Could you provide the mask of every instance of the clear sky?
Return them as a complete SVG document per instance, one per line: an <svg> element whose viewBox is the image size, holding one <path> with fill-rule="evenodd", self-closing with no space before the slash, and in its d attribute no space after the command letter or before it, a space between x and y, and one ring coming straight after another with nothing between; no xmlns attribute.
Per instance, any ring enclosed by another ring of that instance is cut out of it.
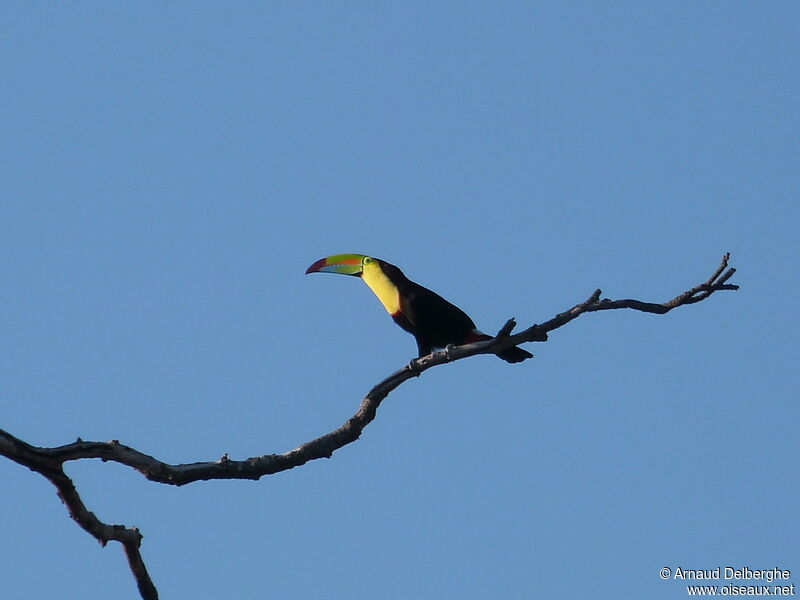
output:
<svg viewBox="0 0 800 600"><path fill-rule="evenodd" d="M627 311L587 315L530 348L536 358L513 366L486 355L434 369L392 393L360 440L325 460L257 482L221 481L176 488L150 483L128 468L88 460L67 468L90 508L104 521L139 526L144 534L143 554L164 599L686 598L685 584L659 579L659 568L787 567L800 584L798 496L798 251L800 6L779 2L573 2L3 3L0 7L0 394L3 428L38 446L114 438L173 464L287 451L344 423L371 386L415 355L414 340L395 326L363 283L354 278L303 274L308 264L325 255L354 251L383 258L468 311L482 328L493 333L512 315L523 324L545 321L602 288L608 297L663 301L707 278L729 250L741 289L661 317ZM119 544L103 548L69 519L49 482L3 459L0 582L3 599L138 598Z"/></svg>

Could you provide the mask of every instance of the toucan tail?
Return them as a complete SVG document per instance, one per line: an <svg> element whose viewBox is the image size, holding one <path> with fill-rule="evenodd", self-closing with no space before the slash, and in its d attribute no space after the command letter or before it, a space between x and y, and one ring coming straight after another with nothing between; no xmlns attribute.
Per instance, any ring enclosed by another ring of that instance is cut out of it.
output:
<svg viewBox="0 0 800 600"><path fill-rule="evenodd" d="M506 349L496 354L496 356L509 363L518 363L533 357L533 354L519 347L514 346ZM492 337L484 333L476 330L471 334L466 343L492 339Z"/></svg>
<svg viewBox="0 0 800 600"><path fill-rule="evenodd" d="M519 347L510 347L496 354L501 359L509 363L518 363L533 357L533 354Z"/></svg>

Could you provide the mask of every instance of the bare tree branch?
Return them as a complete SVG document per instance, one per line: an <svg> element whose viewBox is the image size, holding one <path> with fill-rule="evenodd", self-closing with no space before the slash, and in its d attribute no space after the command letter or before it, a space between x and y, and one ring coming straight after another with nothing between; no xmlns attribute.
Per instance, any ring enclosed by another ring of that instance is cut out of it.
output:
<svg viewBox="0 0 800 600"><path fill-rule="evenodd" d="M158 600L158 592L148 573L139 550L143 537L137 528L129 528L122 525L110 525L102 522L85 506L72 481L63 471L63 461L53 460L41 452L45 449L32 446L0 429L0 454L40 474L47 479L56 487L58 496L66 506L71 518L82 528L98 540L103 547L110 541L117 541L122 544L141 596L145 600Z"/></svg>
<svg viewBox="0 0 800 600"><path fill-rule="evenodd" d="M493 339L445 349L414 360L373 387L362 401L358 411L337 429L282 454L268 454L241 460L230 460L226 454L216 461L171 465L116 441L107 442L77 441L63 446L48 448L33 446L0 429L0 454L40 474L52 482L73 519L103 545L112 540L120 542L124 547L142 598L152 600L158 597L157 591L147 572L139 550L142 536L138 529L103 523L85 506L70 478L63 472L63 464L69 461L92 458L117 462L135 469L151 481L179 486L202 480L219 479L249 479L253 480L300 466L312 460L331 457L333 452L357 440L365 428L375 417L381 403L389 393L406 381L433 367L479 354L496 353L506 348L528 342L546 342L550 332L563 326L585 313L618 309L629 309L656 314L665 314L675 308L704 300L716 291L737 290L739 286L727 283L736 270L728 267L729 254L725 254L720 265L708 280L661 304L629 299L617 300L601 299L602 292L598 289L585 301L541 324L536 324L516 334L510 335L516 324L513 318L508 320Z"/></svg>

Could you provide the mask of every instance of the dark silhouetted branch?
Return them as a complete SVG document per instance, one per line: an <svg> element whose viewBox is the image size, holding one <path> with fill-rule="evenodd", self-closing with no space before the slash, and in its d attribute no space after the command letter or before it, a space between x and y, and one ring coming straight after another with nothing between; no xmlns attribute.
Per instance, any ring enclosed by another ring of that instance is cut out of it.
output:
<svg viewBox="0 0 800 600"><path fill-rule="evenodd" d="M717 291L737 290L739 286L727 283L736 270L728 267L729 254L725 254L719 267L708 280L666 302L659 304L630 299L617 300L601 299L602 292L598 289L585 301L541 324L536 324L516 334L510 335L516 324L513 318L508 320L493 339L454 347L416 359L375 385L363 399L357 412L337 429L282 454L268 454L241 460L230 460L226 454L216 461L171 465L116 441L107 442L77 441L63 446L48 448L33 446L0 429L0 454L41 474L54 484L72 519L104 545L109 541L118 541L123 545L142 597L146 600L156 599L158 594L148 574L139 551L142 536L136 528L105 524L86 508L70 478L63 471L64 462L93 458L120 463L135 469L151 481L179 486L202 480L219 479L256 479L294 468L316 459L330 458L335 451L357 440L367 425L373 420L382 401L397 387L433 367L479 354L494 354L506 348L528 342L546 342L550 332L563 326L585 313L618 309L629 309L656 314L665 314L675 308L704 300Z"/></svg>
<svg viewBox="0 0 800 600"><path fill-rule="evenodd" d="M72 481L63 471L63 461L49 455L48 449L33 446L0 429L0 454L40 474L47 479L55 486L59 497L65 505L71 517L76 523L100 542L104 546L110 541L116 541L122 544L141 596L145 600L158 600L158 592L148 573L140 552L142 536L138 529L103 523L85 506Z"/></svg>

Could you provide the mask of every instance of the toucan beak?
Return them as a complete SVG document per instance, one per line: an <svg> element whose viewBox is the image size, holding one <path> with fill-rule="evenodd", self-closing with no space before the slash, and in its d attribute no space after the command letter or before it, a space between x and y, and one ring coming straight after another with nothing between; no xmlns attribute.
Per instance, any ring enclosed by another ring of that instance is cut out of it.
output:
<svg viewBox="0 0 800 600"><path fill-rule="evenodd" d="M318 260L308 267L306 274L318 272L360 276L362 272L362 267L364 255L356 254L341 254L339 255L334 255Z"/></svg>

